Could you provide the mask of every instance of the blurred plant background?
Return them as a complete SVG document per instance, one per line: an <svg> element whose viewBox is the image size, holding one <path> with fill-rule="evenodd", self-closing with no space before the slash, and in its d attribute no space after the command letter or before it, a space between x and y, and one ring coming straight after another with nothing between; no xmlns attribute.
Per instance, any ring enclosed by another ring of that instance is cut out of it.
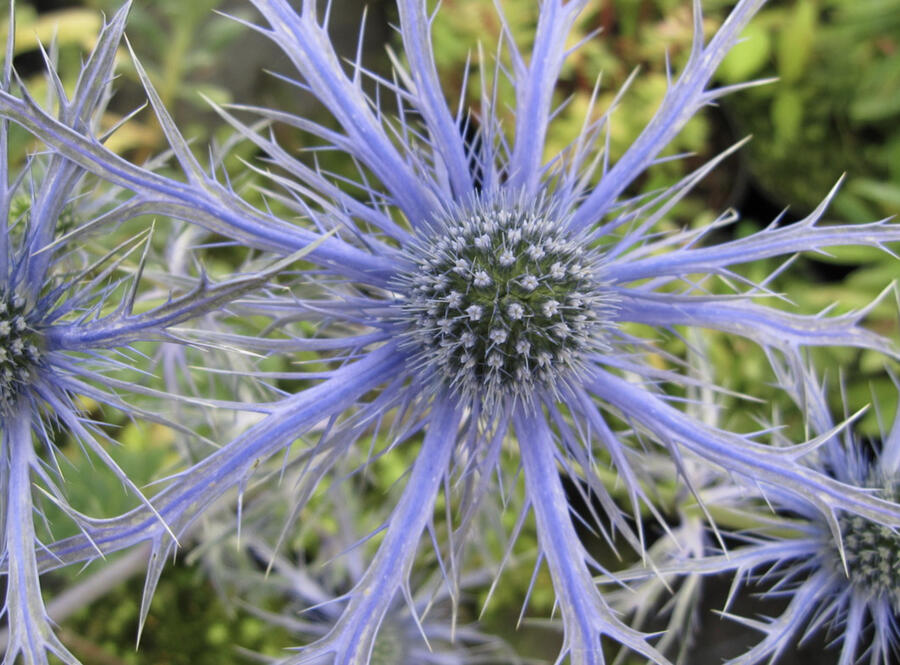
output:
<svg viewBox="0 0 900 665"><path fill-rule="evenodd" d="M810 212L845 173L846 178L826 218L862 223L900 213L900 0L773 0L759 14L719 71L720 85L777 77L778 81L736 93L690 122L668 151L688 156L653 167L640 186L644 191L666 186L747 135L754 137L673 210L668 222L673 227L707 225L728 206L741 211L741 222L715 233L743 235L783 214L790 220ZM213 10L252 20L252 10L236 0L135 0L127 28L128 38L176 121L201 154L209 143L223 144L230 134L204 101L249 103L301 111L328 123L313 103L263 70L279 71L279 59L264 40ZM205 573L223 564L209 546L182 557L162 578L138 652L133 649L142 581L140 562L131 568L134 577L65 620L62 638L89 663L199 665L246 660L234 647L275 657L293 643L291 633L244 609L231 593L239 586ZM602 74L594 114L605 110L636 68L640 68L610 126L610 159L614 162L650 118L665 90L667 53L676 71L689 50L692 26L691 3L686 0L596 0L582 16L576 33L589 38L567 62L557 99L566 102L552 126L547 160L578 135L598 76ZM100 12L113 13L119 0L19 2L16 6L16 67L35 92L44 84L40 42L57 61L64 84L70 88L100 26ZM874 250L856 249L801 259L772 285L808 314L839 302L838 312L861 307L877 298L879 289L898 277L896 259ZM437 64L451 105L461 87L477 118L482 70L492 75L501 28L491 0L444 0L433 31ZM533 537L526 532L515 551L522 556L505 574L481 622L487 630L501 632L520 654L554 659L556 633L527 622L515 629L533 563ZM842 368L850 413L875 400L876 404L857 425L866 436L879 437L878 413L893 414L896 398L880 356L862 350L817 350L822 366ZM741 341L710 335L705 341L714 370L729 388L766 399L770 371L758 351ZM123 422L118 437L124 444L115 456L132 477L151 480L177 461L172 433L160 427L149 432ZM395 12L389 0L369 1L364 62L377 73L391 70L386 46L398 46L391 28ZM138 163L165 150L162 134L151 113L143 111L113 135L111 146ZM380 460L352 487L376 500L354 513L358 521L377 514L377 503L406 467L394 456ZM355 52L362 5L355 0L334 0L331 31L346 54ZM122 51L110 127L144 99L128 54ZM526 52L538 18L535 0L501 0L512 32ZM93 512L119 512L127 498L113 478L82 489ZM224 164L250 198L254 178L241 160L256 157L253 147L236 146ZM866 322L883 334L897 336L896 308L891 297L872 310ZM319 548L331 518L319 516L319 528L300 528L287 544L299 552ZM547 617L554 601L545 580L539 579L525 616ZM203 524L204 543L230 540L234 515ZM244 258L227 249L209 253L210 270L227 272ZM69 587L91 574L96 564L84 572L66 570L45 586L51 592ZM726 408L723 425L750 430L757 426L755 415ZM705 19L711 32L732 2L704 0ZM691 662L718 662L730 653L714 639ZM463 604L464 620L477 618L485 593L474 592ZM746 274L758 280L779 267L773 263L745 265ZM332 155L318 155L319 163L334 171L354 169ZM76 470L89 463L74 444L67 449ZM301 150L300 137L278 136L283 146ZM24 136L11 149L24 160L29 146ZM512 92L500 82L500 108ZM516 513L500 516L508 532ZM787 655L785 662L805 662L802 655ZM723 632L735 627L711 617ZM687 352L673 341L673 353Z"/></svg>

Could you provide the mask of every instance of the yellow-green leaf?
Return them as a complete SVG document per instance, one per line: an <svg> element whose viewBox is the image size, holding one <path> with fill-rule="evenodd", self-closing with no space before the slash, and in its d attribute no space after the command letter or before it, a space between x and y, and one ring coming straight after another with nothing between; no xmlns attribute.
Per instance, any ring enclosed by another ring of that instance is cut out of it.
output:
<svg viewBox="0 0 900 665"><path fill-rule="evenodd" d="M745 81L759 75L770 58L772 49L772 40L768 31L761 26L752 23L742 33L740 42L732 48L719 67L718 75L726 83L737 83Z"/></svg>
<svg viewBox="0 0 900 665"><path fill-rule="evenodd" d="M790 83L799 80L806 69L812 52L818 15L818 11L813 0L801 0L795 7L779 35L778 44L778 74L784 83Z"/></svg>

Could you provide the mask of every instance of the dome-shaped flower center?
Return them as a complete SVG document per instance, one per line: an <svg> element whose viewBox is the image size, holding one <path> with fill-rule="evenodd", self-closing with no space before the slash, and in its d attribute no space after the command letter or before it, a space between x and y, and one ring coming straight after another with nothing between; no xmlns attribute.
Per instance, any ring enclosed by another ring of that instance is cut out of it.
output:
<svg viewBox="0 0 900 665"><path fill-rule="evenodd" d="M900 532L857 515L842 515L838 519L841 531L845 555L850 581L862 591L877 597L884 596L892 603L896 612L900 612Z"/></svg>
<svg viewBox="0 0 900 665"><path fill-rule="evenodd" d="M571 238L557 221L533 211L480 206L460 219L444 220L440 228L408 250L416 267L397 278L408 298L402 305L409 343L415 346L418 365L434 371L459 394L492 402L507 397L530 399L537 386L557 390L559 383L582 366L585 354L605 347L601 330L609 320L609 298L598 278L598 256Z"/></svg>
<svg viewBox="0 0 900 665"><path fill-rule="evenodd" d="M0 290L0 410L5 410L11 407L23 386L29 382L33 366L40 358L40 352L37 340L38 334L29 327L25 302L21 297L9 295Z"/></svg>

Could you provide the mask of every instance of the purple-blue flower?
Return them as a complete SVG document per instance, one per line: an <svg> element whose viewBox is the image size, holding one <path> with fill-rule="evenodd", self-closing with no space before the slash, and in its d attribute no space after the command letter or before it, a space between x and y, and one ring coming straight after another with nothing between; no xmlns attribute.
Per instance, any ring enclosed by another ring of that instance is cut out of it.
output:
<svg viewBox="0 0 900 665"><path fill-rule="evenodd" d="M900 534L897 529L859 515L841 511L826 517L814 504L779 488L719 483L719 489L708 488L701 493L706 501L750 517L742 530L731 533L732 546L725 552L715 551L711 545L679 551L677 543L669 541L668 554L657 558L657 568L627 571L616 576L617 582L640 580L649 588L659 586L662 578L672 585L679 576L733 575L732 588L724 614L762 633L762 638L751 647L727 660L727 665L748 665L777 662L782 652L818 634L839 650L838 665L851 665L864 661L874 665L894 663L900 650ZM896 502L900 496L900 417L881 437L881 441L871 446L832 418L824 386L803 363L776 363L778 379L800 406L811 431L821 438L822 445L804 459L811 467L850 486L865 487L874 495ZM729 605L745 586L768 598L783 598L786 604L775 616L754 618L737 614ZM685 586L676 594L691 593L696 589ZM756 514L764 500L767 512Z"/></svg>
<svg viewBox="0 0 900 665"><path fill-rule="evenodd" d="M883 221L864 225L821 224L827 201L802 221L718 244L702 245L707 233L736 219L729 211L708 228L663 233L658 229L673 206L732 151L724 153L666 190L638 196L629 190L693 114L731 90L712 87L714 71L763 0L740 0L712 40L704 40L699 0L695 1L695 40L689 59L671 83L653 119L622 157L610 164L602 145L612 109L590 122L566 152L545 160L545 138L554 114L553 88L568 53L566 37L588 0L543 0L530 58L507 37L511 68L506 72L515 90L514 127L500 125L495 89L487 88L477 111L447 102L437 80L429 33L431 17L423 0L397 0L405 59L391 82L338 58L315 0L304 0L298 10L282 0L251 0L265 22L252 26L278 44L301 76L297 85L312 92L336 119L338 130L280 110L249 107L217 110L265 153L267 164L257 168L276 213L248 205L224 178L198 163L139 67L151 101L185 177L184 183L148 172L108 152L86 127L70 127L45 113L25 96L0 93L0 111L81 167L134 192L134 201L258 249L285 255L315 244L305 259L313 265L290 295L241 299L240 306L273 319L269 337L210 332L197 338L268 353L318 352L327 369L281 375L308 382L301 390L260 406L266 417L210 456L176 476L151 501L162 522L145 506L117 519L91 522L85 535L54 544L46 565L86 559L148 539L155 544L147 589L151 589L174 539L229 489L242 489L259 464L319 425L305 452L307 497L352 451L386 439L383 455L400 446L419 446L375 554L328 633L289 663L323 659L342 665L367 663L384 618L404 592L423 533L432 536L451 586L478 508L493 497L492 477L509 449L518 457L539 540L539 563L550 571L565 632L562 654L575 665L604 663L601 639L606 635L656 663L667 663L646 635L627 626L611 611L592 578L600 568L576 534L560 472L573 476L636 550L644 550L642 534L618 507L597 474L600 464L616 469L636 515L649 500L632 464L636 449L651 442L665 448L679 465L685 450L765 486L777 486L815 505L824 517L842 511L879 524L900 527L900 506L796 460L814 445L784 450L701 422L668 399L664 389L696 382L640 331L701 327L738 335L791 359L807 346L848 345L897 354L892 344L859 325L865 311L840 316L792 314L760 303L767 285L748 283L732 268L745 262L852 243L880 247L900 240L900 227ZM298 130L325 147L348 154L358 165L357 179L334 175L284 150L270 132L235 116L243 114ZM434 507L441 491L456 510L449 544L441 548L434 538ZM720 278L734 288L730 296L715 295L703 280ZM663 370L652 363L654 354L669 361Z"/></svg>
<svg viewBox="0 0 900 665"><path fill-rule="evenodd" d="M3 439L0 460L0 554L6 573L3 610L10 633L3 663L47 664L51 655L72 665L79 662L55 636L42 599L37 560L48 557L47 545L39 537L43 506L51 502L83 529L92 522L70 505L67 489L68 460L61 450L68 440L77 443L88 457L106 466L153 516L157 512L107 449L116 442L84 406L88 402L138 421L162 423L188 440L208 445L185 423L171 419L176 402L187 406L193 400L146 385L129 372L138 367L138 375L152 376L150 353L166 343L182 344L173 327L220 309L224 304L265 283L271 273L265 271L216 283L186 276L180 288L153 287L144 274L154 229L148 226L131 235L122 226L150 212L146 205L119 188L103 182L61 154L40 148L20 166L10 163L8 146L12 128L6 118L0 120L0 313L0 430ZM97 131L127 13L123 8L105 25L69 99L46 58L61 125L87 133ZM11 29L0 84L5 94L13 85ZM228 406L227 402L207 399L205 406Z"/></svg>
<svg viewBox="0 0 900 665"><path fill-rule="evenodd" d="M792 535L779 538L760 537L729 553L730 563L724 565L720 558L710 559L705 570L735 571L736 583L756 572L769 569L760 581L776 597L790 587L790 602L780 615L768 620L740 620L763 633L763 639L750 650L729 662L739 665L767 662L787 645L801 641L806 634L825 629L840 645L839 665L851 665L865 658L871 665L886 665L895 661L900 650L900 534L898 530L862 516L841 511L828 521L811 504L775 491L766 497L786 517L782 531ZM900 499L900 416L896 416L892 428L882 432L881 441L873 449L847 429L835 435L836 424L828 406L824 387L803 364L776 366L781 384L787 387L803 410L812 433L829 437L808 463L847 485L869 488L874 495L896 502ZM770 527L777 533L778 519L773 518Z"/></svg>

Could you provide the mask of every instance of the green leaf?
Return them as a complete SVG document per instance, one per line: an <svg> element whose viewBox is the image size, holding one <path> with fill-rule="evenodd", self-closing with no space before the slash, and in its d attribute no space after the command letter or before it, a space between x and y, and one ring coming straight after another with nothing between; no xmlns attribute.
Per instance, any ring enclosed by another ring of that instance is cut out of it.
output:
<svg viewBox="0 0 900 665"><path fill-rule="evenodd" d="M900 184L867 179L854 179L848 186L853 192L862 197L880 204L894 211L900 211Z"/></svg>
<svg viewBox="0 0 900 665"><path fill-rule="evenodd" d="M220 106L228 104L233 101L231 93L227 88L210 83L202 83L192 82L190 86L185 86L183 90L179 91L179 97L193 105L197 108L205 111L209 109L208 99Z"/></svg>
<svg viewBox="0 0 900 665"><path fill-rule="evenodd" d="M768 31L761 26L750 24L741 35L741 41L729 52L720 65L718 75L723 82L731 84L745 81L759 75L771 57L772 45L772 40Z"/></svg>
<svg viewBox="0 0 900 665"><path fill-rule="evenodd" d="M893 262L897 261L884 251L874 247L855 245L847 245L824 248L823 253L808 254L812 257L821 262L840 265L870 265L888 259Z"/></svg>
<svg viewBox="0 0 900 665"><path fill-rule="evenodd" d="M39 44L50 45L55 39L58 46L77 45L87 50L93 47L101 26L101 18L96 12L85 9L69 9L49 13L36 18L30 13L17 13L17 23L15 27L15 54L37 49ZM0 31L0 43L5 43L8 27L5 23Z"/></svg>
<svg viewBox="0 0 900 665"><path fill-rule="evenodd" d="M881 260L874 264L865 264L865 267L855 270L849 275L845 281L846 286L859 292L869 294L873 297L882 291L885 286L897 278L897 260L886 253L882 253Z"/></svg>
<svg viewBox="0 0 900 665"><path fill-rule="evenodd" d="M799 80L807 68L812 51L818 14L815 4L810 0L800 0L791 13L787 22L780 32L778 42L778 74L784 83L791 83Z"/></svg>
<svg viewBox="0 0 900 665"><path fill-rule="evenodd" d="M798 140L800 131L804 118L803 102L799 93L791 89L784 88L779 91L774 100L771 109L771 115L774 129L779 141L788 142L794 142Z"/></svg>

